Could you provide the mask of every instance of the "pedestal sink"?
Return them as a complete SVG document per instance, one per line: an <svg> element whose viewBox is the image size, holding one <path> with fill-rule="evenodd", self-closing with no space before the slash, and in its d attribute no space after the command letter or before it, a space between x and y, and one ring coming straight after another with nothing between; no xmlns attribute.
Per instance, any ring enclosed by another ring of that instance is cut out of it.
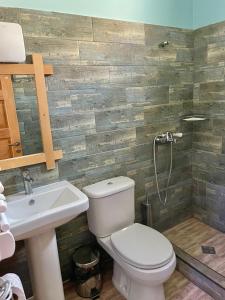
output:
<svg viewBox="0 0 225 300"><path fill-rule="evenodd" d="M69 221L88 209L89 205L87 196L67 181L61 181L33 189L33 193L29 195L22 193L15 194L7 197L8 203L7 215L11 228L11 230L16 240L25 240L26 245L34 295L34 300L65 300L63 289L55 231L55 228Z"/></svg>

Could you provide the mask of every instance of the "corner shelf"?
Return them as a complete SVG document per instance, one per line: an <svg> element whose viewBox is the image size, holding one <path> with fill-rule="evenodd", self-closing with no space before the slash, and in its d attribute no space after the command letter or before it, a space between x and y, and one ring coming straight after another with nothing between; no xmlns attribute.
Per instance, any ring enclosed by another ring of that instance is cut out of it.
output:
<svg viewBox="0 0 225 300"><path fill-rule="evenodd" d="M206 121L208 118L206 116L202 115L187 115L189 116L185 116L181 119L184 121L189 122L193 122Z"/></svg>

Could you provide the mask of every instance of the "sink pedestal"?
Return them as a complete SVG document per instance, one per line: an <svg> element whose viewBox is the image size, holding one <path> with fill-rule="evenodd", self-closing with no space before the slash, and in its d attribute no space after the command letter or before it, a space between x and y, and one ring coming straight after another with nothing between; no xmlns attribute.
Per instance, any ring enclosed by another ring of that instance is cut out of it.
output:
<svg viewBox="0 0 225 300"><path fill-rule="evenodd" d="M60 267L56 237L55 231L56 230L52 229L48 231L39 235L34 236L30 238L25 241L28 257L29 264L31 275L34 298L34 300L65 300L63 286Z"/></svg>
<svg viewBox="0 0 225 300"><path fill-rule="evenodd" d="M19 193L7 197L8 207L6 214L11 227L11 231L16 241L25 240L27 251L34 296L34 300L65 300L63 289L55 231L54 229L70 221L75 218L83 212L88 210L89 204L87 196L69 182L65 181L61 181L40 187L34 188L32 194Z"/></svg>

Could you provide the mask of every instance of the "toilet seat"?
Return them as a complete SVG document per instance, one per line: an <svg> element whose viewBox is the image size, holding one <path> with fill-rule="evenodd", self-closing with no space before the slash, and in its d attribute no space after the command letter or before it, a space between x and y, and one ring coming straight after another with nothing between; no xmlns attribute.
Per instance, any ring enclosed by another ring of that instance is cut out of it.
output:
<svg viewBox="0 0 225 300"><path fill-rule="evenodd" d="M111 235L111 241L113 249L129 264L138 268L148 270L159 268L165 265L173 258L174 254L173 248L171 244L167 238L157 231L151 228L141 224L135 223Z"/></svg>

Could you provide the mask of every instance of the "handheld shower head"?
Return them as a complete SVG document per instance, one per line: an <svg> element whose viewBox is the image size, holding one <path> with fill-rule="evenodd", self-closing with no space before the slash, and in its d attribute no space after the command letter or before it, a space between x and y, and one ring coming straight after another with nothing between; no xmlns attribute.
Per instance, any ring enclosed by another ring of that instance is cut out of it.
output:
<svg viewBox="0 0 225 300"><path fill-rule="evenodd" d="M177 142L177 138L182 138L183 137L183 133L179 132L171 134L173 135L173 142L176 143Z"/></svg>
<svg viewBox="0 0 225 300"><path fill-rule="evenodd" d="M177 133L173 133L173 137L180 138L181 138L183 137L183 133L179 132Z"/></svg>

